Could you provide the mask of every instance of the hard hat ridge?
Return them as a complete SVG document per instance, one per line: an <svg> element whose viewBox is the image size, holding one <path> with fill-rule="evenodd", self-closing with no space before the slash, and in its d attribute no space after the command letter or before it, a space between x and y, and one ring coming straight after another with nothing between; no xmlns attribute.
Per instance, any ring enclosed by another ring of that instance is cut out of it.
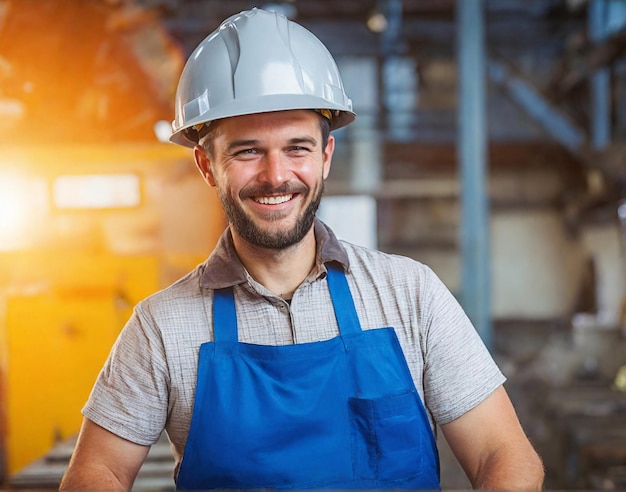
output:
<svg viewBox="0 0 626 492"><path fill-rule="evenodd" d="M194 146L203 126L217 119L245 114L294 109L325 110L321 113L330 119L332 130L352 123L355 117L350 100L345 93L339 72L334 60L322 42L303 27L280 14L255 8L229 17L212 33L200 43L189 58L181 76L176 96L176 118L172 124L173 132L170 141L187 146Z"/></svg>

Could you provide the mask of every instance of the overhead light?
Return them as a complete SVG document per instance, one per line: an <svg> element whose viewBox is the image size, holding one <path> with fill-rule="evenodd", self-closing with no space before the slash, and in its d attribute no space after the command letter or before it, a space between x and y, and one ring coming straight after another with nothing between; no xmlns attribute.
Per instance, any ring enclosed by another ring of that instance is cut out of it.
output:
<svg viewBox="0 0 626 492"><path fill-rule="evenodd" d="M367 20L366 24L369 30L375 33L381 33L385 31L388 27L388 21L384 14L378 11L374 11Z"/></svg>
<svg viewBox="0 0 626 492"><path fill-rule="evenodd" d="M172 134L172 129L171 125L168 121L162 120L158 120L153 126L153 130L155 135L160 142L167 143Z"/></svg>

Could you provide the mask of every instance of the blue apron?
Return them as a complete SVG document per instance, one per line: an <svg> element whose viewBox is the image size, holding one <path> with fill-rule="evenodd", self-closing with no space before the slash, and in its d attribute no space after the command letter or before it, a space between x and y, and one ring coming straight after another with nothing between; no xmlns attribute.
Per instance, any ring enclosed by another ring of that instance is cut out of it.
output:
<svg viewBox="0 0 626 492"><path fill-rule="evenodd" d="M439 490L439 462L435 439L425 409L413 381L393 327L362 331L346 278L342 270L329 266L327 280L340 333L338 337L324 341L281 346L273 346L239 343L233 291L229 288L214 291L214 342L203 343L200 348L195 401L189 434L177 481L177 488L183 490L202 490L219 488L354 489L402 488Z"/></svg>

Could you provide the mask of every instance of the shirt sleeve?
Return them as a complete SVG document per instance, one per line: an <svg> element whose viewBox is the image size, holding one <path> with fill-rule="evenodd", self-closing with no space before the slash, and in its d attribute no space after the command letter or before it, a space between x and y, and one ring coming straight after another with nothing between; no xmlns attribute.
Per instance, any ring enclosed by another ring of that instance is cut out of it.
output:
<svg viewBox="0 0 626 492"><path fill-rule="evenodd" d="M427 269L428 275L421 294L423 301L423 326L425 337L424 387L426 403L438 424L443 425L456 419L482 402L504 383L505 378L493 359L473 325L455 298L443 283L431 270Z"/></svg>
<svg viewBox="0 0 626 492"><path fill-rule="evenodd" d="M82 411L83 415L102 427L119 436L132 442L143 445L151 445L157 441L164 427L167 418L169 386L169 379L162 340L151 319L142 312L140 303L117 339Z"/></svg>

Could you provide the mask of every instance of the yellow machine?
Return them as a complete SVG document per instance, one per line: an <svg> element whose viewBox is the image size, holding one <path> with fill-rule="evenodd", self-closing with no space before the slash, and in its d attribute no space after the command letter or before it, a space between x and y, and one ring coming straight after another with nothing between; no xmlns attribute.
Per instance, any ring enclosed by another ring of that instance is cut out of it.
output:
<svg viewBox="0 0 626 492"><path fill-rule="evenodd" d="M130 314L136 302L181 276L205 259L223 230L225 223L213 192L198 175L189 150L169 144L156 143L141 145L43 147L27 150L23 147L1 147L0 157L0 445L4 450L9 475L44 454L58 441L77 433L81 420L80 411L111 346Z"/></svg>
<svg viewBox="0 0 626 492"><path fill-rule="evenodd" d="M186 273L207 256L225 225L214 194L197 174L190 150L159 142L154 130L172 118L174 93L184 59L181 47L159 20L158 11L117 2L50 0L1 0L0 5L0 486L4 478L46 453L59 440L77 433L81 420L80 411L108 351L137 301Z"/></svg>

